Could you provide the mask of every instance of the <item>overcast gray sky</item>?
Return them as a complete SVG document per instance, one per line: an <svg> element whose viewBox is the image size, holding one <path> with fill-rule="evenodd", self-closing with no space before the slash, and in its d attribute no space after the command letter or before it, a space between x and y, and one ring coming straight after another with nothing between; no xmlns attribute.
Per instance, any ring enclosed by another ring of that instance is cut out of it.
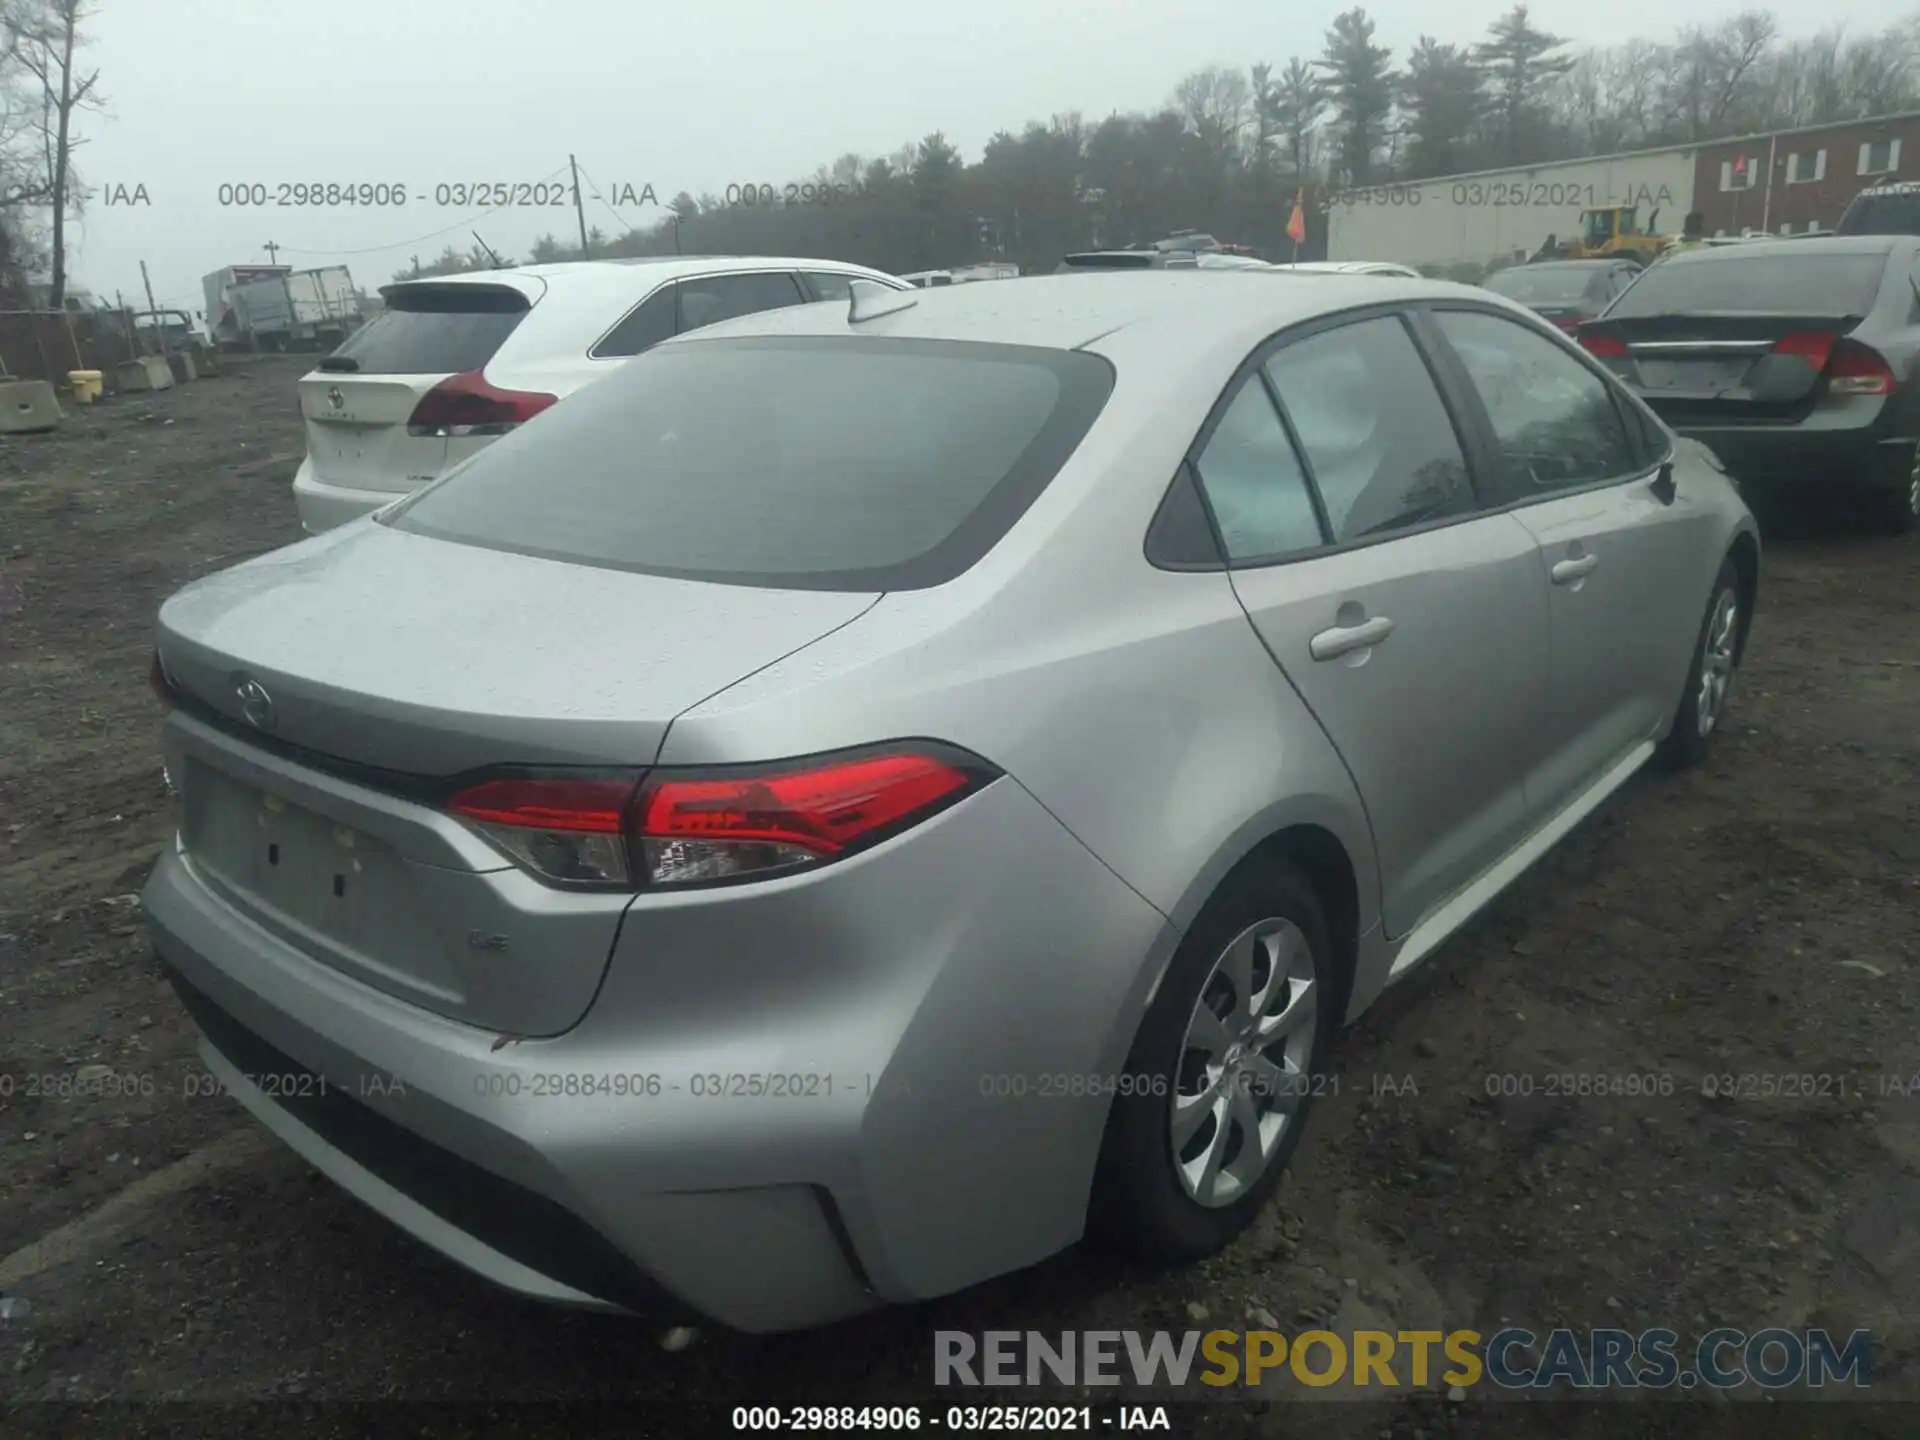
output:
<svg viewBox="0 0 1920 1440"><path fill-rule="evenodd" d="M1284 6L1205 0L810 0L714 0L668 6L623 0L348 0L102 0L91 51L110 110L83 118L85 177L95 186L144 186L151 205L90 204L70 267L75 282L105 297L139 294L143 258L161 303L200 308L200 276L227 264L263 262L271 240L286 264L348 264L363 288L378 288L416 252L426 259L477 230L495 250L520 254L541 232L571 233L571 209L476 213L433 204L436 184L559 178L571 149L602 190L651 184L660 197L796 179L846 151L879 155L939 128L972 161L993 132L1074 108L1090 118L1159 105L1184 73L1213 62L1240 67L1316 54L1338 0ZM1697 0L1683 7L1654 0L1534 0L1534 22L1583 44L1670 36L1679 22L1710 23L1745 8L1738 0ZM405 184L405 206L246 209L219 204L220 184L298 182ZM1404 0L1370 4L1380 40L1401 55L1423 30L1443 40L1473 40L1508 3L1485 0L1438 9ZM1841 22L1867 33L1895 18L1884 2L1831 0L1777 10L1790 34ZM621 220L597 205L587 219L616 234ZM656 221L659 210L625 208L627 223Z"/></svg>

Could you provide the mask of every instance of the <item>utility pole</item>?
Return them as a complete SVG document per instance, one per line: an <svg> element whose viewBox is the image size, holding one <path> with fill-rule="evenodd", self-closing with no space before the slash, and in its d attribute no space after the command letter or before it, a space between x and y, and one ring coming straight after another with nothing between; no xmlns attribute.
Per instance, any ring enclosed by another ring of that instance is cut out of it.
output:
<svg viewBox="0 0 1920 1440"><path fill-rule="evenodd" d="M290 349L294 343L298 327L295 304L291 289L289 276L284 273L280 276L283 293L287 307L286 329L280 338L279 349ZM270 263L277 263L277 252L280 247L275 242L266 242L263 247L270 256Z"/></svg>
<svg viewBox="0 0 1920 1440"><path fill-rule="evenodd" d="M159 319L148 273L146 262L142 259L140 266L149 307L149 317L157 324Z"/></svg>
<svg viewBox="0 0 1920 1440"><path fill-rule="evenodd" d="M486 251L496 269L504 268L500 258L476 231L472 231L474 238L481 248Z"/></svg>
<svg viewBox="0 0 1920 1440"><path fill-rule="evenodd" d="M125 305L122 293L116 290L116 304L127 344L127 355L129 360L135 357L139 349L136 330L132 323L131 313Z"/></svg>
<svg viewBox="0 0 1920 1440"><path fill-rule="evenodd" d="M579 231L580 243L583 260L591 258L588 247L587 229L584 217L584 208L578 173L577 161L574 155L570 154L569 158Z"/></svg>

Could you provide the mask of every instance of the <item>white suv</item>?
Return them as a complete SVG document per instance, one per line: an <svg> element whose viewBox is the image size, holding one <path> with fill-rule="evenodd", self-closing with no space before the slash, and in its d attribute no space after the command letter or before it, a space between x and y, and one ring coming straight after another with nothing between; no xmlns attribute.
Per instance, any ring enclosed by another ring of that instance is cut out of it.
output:
<svg viewBox="0 0 1920 1440"><path fill-rule="evenodd" d="M846 301L854 278L906 290L906 282L878 271L834 261L756 257L650 257L526 266L400 282L383 289L385 308L298 383L308 451L292 482L299 518L306 531L316 534L389 504L627 359L676 334L749 313L827 300Z"/></svg>

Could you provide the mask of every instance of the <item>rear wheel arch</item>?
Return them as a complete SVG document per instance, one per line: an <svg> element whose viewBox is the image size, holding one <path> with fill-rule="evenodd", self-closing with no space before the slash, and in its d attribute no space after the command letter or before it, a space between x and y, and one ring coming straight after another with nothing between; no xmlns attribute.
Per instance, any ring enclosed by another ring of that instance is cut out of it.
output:
<svg viewBox="0 0 1920 1440"><path fill-rule="evenodd" d="M1336 984L1336 1012L1344 1020L1353 990L1361 925L1360 882L1358 872L1345 844L1331 830L1314 823L1292 823L1274 831L1257 841L1219 880L1213 890L1224 889L1246 871L1266 869L1278 863L1290 864L1306 878L1325 912L1335 952L1332 958Z"/></svg>
<svg viewBox="0 0 1920 1440"><path fill-rule="evenodd" d="M1736 654L1737 659L1744 661L1757 603L1760 559L1758 542L1752 534L1743 532L1734 539L1727 556L1734 566L1739 583L1739 597L1741 608Z"/></svg>

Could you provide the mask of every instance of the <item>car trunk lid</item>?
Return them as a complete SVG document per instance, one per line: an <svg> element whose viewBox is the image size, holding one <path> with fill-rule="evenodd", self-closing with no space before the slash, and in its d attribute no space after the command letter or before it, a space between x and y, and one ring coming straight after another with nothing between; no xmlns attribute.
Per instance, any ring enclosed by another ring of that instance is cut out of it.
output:
<svg viewBox="0 0 1920 1440"><path fill-rule="evenodd" d="M316 960L442 1015L519 1034L558 1033L589 1004L629 895L565 891L541 883L445 809L458 778L499 766L579 766L637 776L652 763L674 715L857 617L876 595L779 591L679 580L490 551L399 533L378 525L331 532L189 585L160 611L160 663L180 706L169 730L169 768L181 792L181 837L189 862L233 907Z"/></svg>
<svg viewBox="0 0 1920 1440"><path fill-rule="evenodd" d="M378 524L330 532L205 578L176 594L160 611L160 644L169 675L189 697L235 726L349 765L427 778L503 763L645 765L676 713L855 617L872 602L872 594L778 590L684 580L508 553L408 534ZM250 680L269 693L251 718L242 691Z"/></svg>
<svg viewBox="0 0 1920 1440"><path fill-rule="evenodd" d="M1659 412L1717 413L1731 419L1790 419L1806 412L1818 399L1827 363L1841 340L1861 322L1858 315L1780 313L1709 316L1670 315L1622 319L1609 317L1581 328L1582 344L1604 361Z"/></svg>

